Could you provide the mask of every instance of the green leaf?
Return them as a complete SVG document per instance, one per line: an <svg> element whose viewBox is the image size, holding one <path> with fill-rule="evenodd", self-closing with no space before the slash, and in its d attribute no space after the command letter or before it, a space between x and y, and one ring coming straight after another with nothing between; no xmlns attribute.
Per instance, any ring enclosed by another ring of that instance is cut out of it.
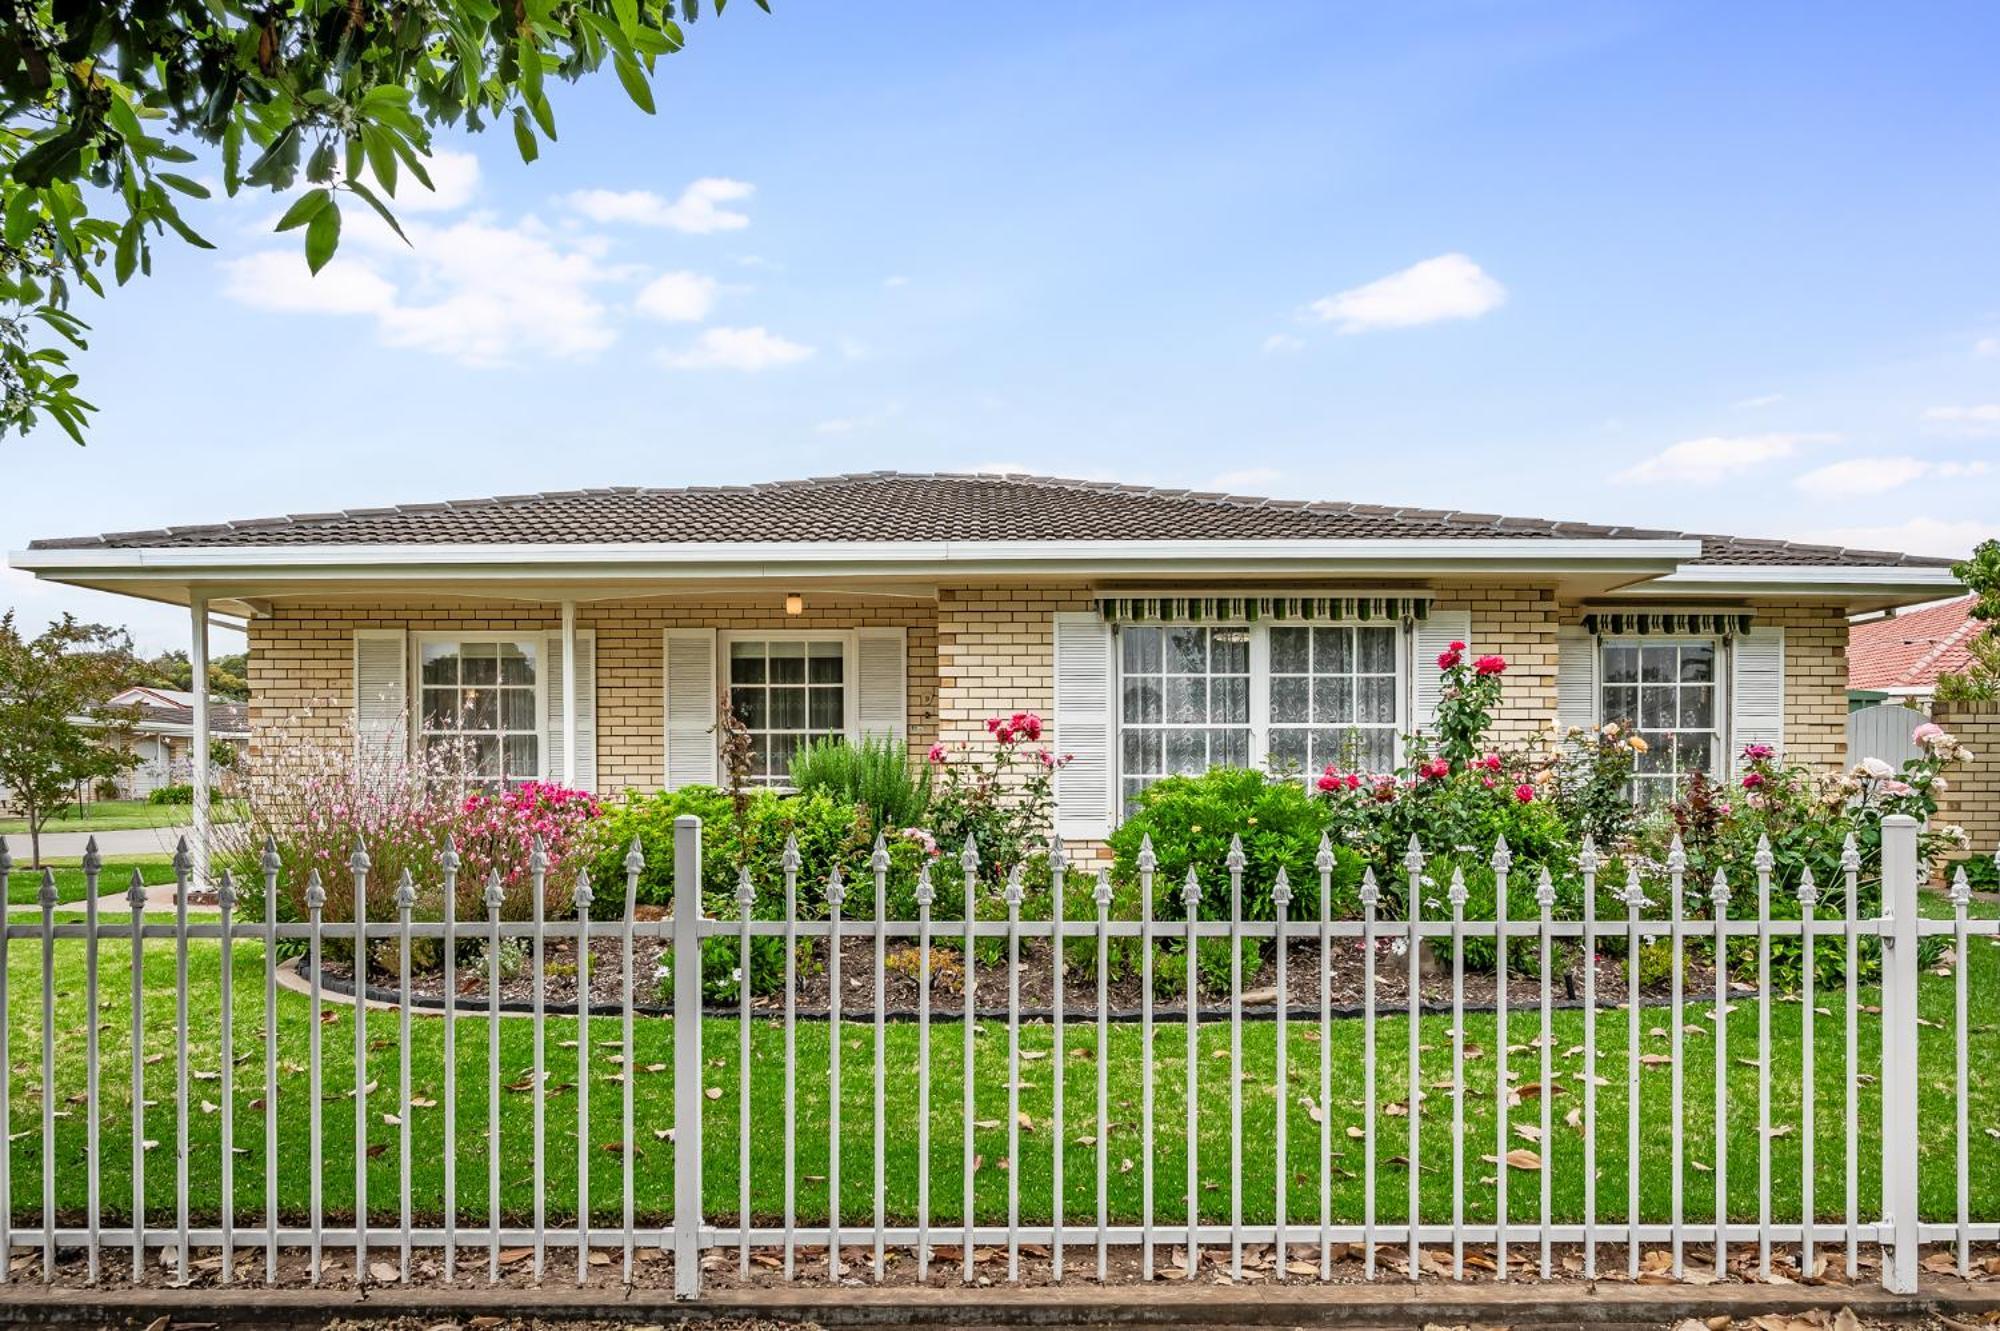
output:
<svg viewBox="0 0 2000 1331"><path fill-rule="evenodd" d="M136 268L143 226L141 217L136 215L129 219L121 231L116 245L114 270L116 280L121 287L129 280Z"/></svg>
<svg viewBox="0 0 2000 1331"><path fill-rule="evenodd" d="M181 192L197 198L207 199L212 195L208 188L189 178L175 173L161 172L156 175L161 182Z"/></svg>
<svg viewBox="0 0 2000 1331"><path fill-rule="evenodd" d="M553 142L558 139L552 108L546 97L538 95L528 101L528 107L543 137Z"/></svg>
<svg viewBox="0 0 2000 1331"><path fill-rule="evenodd" d="M240 170L242 145L244 133L242 123L232 118L223 134L222 151L225 190L233 198L242 183Z"/></svg>
<svg viewBox="0 0 2000 1331"><path fill-rule="evenodd" d="M379 197L363 182L357 180L350 183L350 189L372 207L385 222L406 244L411 243L397 220Z"/></svg>
<svg viewBox="0 0 2000 1331"><path fill-rule="evenodd" d="M618 25L628 38L636 36L638 28L638 16L639 12L637 0L612 0L613 12Z"/></svg>
<svg viewBox="0 0 2000 1331"><path fill-rule="evenodd" d="M280 219L275 230L281 232L309 223L323 209L331 203L331 194L328 189L322 187L312 189L298 199Z"/></svg>
<svg viewBox="0 0 2000 1331"><path fill-rule="evenodd" d="M650 115L655 113L655 105L650 87L644 74L635 61L621 54L614 56L614 65L618 78L632 100L641 110Z"/></svg>
<svg viewBox="0 0 2000 1331"><path fill-rule="evenodd" d="M520 83L525 96L530 99L541 96L543 81L543 70L541 52L532 40L524 36L519 43L518 61L520 70Z"/></svg>
<svg viewBox="0 0 2000 1331"><path fill-rule="evenodd" d="M360 138L365 150L370 168L376 181L387 195L395 197L398 171L396 155L388 132L371 125L363 125L360 130Z"/></svg>
<svg viewBox="0 0 2000 1331"><path fill-rule="evenodd" d="M23 245L32 231L36 221L37 192L21 186L14 186L7 202L4 227L5 241L10 248L18 248Z"/></svg>
<svg viewBox="0 0 2000 1331"><path fill-rule="evenodd" d="M513 111L514 134L518 150L524 163L533 163L539 155L539 146L528 116L523 108L516 106Z"/></svg>
<svg viewBox="0 0 2000 1331"><path fill-rule="evenodd" d="M214 245L196 232L184 221L172 207L169 205L155 210L155 215L178 234L184 241L201 249L215 249Z"/></svg>
<svg viewBox="0 0 2000 1331"><path fill-rule="evenodd" d="M307 226L305 249L310 272L317 274L333 256L338 246L341 223L338 205L330 197L326 205L313 215Z"/></svg>

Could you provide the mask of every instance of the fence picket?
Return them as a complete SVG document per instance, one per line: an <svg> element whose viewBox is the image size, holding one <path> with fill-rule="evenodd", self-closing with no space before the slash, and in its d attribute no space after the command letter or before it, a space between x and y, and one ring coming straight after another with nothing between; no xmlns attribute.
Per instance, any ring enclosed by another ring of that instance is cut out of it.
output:
<svg viewBox="0 0 2000 1331"><path fill-rule="evenodd" d="M101 1159L100 1018L99 896L101 861L94 835L88 839L81 865L85 880L86 977L85 1003L86 1019L86 1078L85 1105L88 1172L86 1280L94 1285L101 1276ZM0 882L9 881L8 869L0 866ZM268 1030L274 1017L267 1007L266 1025Z"/></svg>

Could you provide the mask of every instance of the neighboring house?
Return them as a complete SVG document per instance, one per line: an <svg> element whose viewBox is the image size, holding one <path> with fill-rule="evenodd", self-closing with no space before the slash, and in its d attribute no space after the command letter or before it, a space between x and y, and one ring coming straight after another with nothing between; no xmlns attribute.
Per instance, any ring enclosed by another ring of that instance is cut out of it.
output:
<svg viewBox="0 0 2000 1331"><path fill-rule="evenodd" d="M1969 615L1978 597L1965 597L1856 622L1851 626L1847 651L1848 673L1847 685L1850 704L1857 707L1886 701L1904 703L1926 710L1940 675L1962 671L1971 663L1969 644L1987 625Z"/></svg>
<svg viewBox="0 0 2000 1331"><path fill-rule="evenodd" d="M133 710L123 747L136 754L140 762L117 776L118 798L143 799L163 786L191 783L195 727L194 692L136 685L107 700L107 707ZM227 743L240 756L249 750L249 705L211 697L208 720L211 740Z"/></svg>
<svg viewBox="0 0 2000 1331"><path fill-rule="evenodd" d="M1767 743L1820 768L1844 763L1848 617L1936 599L1958 589L1944 561L1792 543L1405 508L1271 500L1021 476L868 474L753 486L591 490L363 510L38 542L12 563L45 579L190 605L199 641L211 613L243 617L251 645L252 745L350 743L349 733L412 751L471 729L475 761L494 779L545 777L612 793L718 780L717 693L728 688L755 738L754 782L784 783L789 755L817 735L902 735L919 753L934 741L985 743L987 716L1031 708L1048 718L1053 746L1074 758L1058 777L1058 831L1082 843L1101 840L1134 792L1161 775L1222 763L1389 766L1437 706L1439 652L1454 639L1510 660L1498 734L1519 741L1608 718L1634 720L1651 739L1644 778L1668 786L1695 770L1724 773L1742 744Z"/></svg>

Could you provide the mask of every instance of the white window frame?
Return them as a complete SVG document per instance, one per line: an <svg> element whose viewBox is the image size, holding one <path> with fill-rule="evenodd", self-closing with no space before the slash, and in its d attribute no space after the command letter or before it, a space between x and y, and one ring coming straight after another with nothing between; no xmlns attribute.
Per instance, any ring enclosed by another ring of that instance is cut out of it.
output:
<svg viewBox="0 0 2000 1331"><path fill-rule="evenodd" d="M1266 770L1270 759L1270 630L1286 628L1394 628L1396 649L1392 759L1395 765L1404 760L1405 737L1413 714L1412 631L1410 624L1376 620L1198 620L1176 619L1135 621L1113 625L1112 659L1111 736L1112 797L1115 808L1124 809L1125 770L1123 736L1128 724L1123 717L1124 654L1123 636L1127 628L1168 631L1181 628L1247 630L1249 637L1249 766ZM1309 782L1315 773L1306 770L1302 776Z"/></svg>
<svg viewBox="0 0 2000 1331"><path fill-rule="evenodd" d="M405 696L409 698L411 752L421 762L424 753L423 692L422 664L425 645L441 644L510 643L532 649L535 666L535 725L533 733L536 739L538 780L550 780L548 747L549 659L545 631L502 632L496 631L455 632L446 630L413 632L410 636L409 680ZM501 731L502 735L521 731ZM503 738L503 778L504 782L504 742Z"/></svg>
<svg viewBox="0 0 2000 1331"><path fill-rule="evenodd" d="M1603 655L1608 647L1684 646L1706 646L1712 649L1714 666L1714 719L1709 732L1714 738L1710 765L1705 774L1711 781L1726 781L1731 770L1733 737L1733 718L1728 690L1732 663L1732 641L1727 637L1699 635L1599 635L1594 639L1595 712L1601 724L1615 721L1626 725L1626 719L1610 716L1605 706L1605 693L1612 687L1631 687L1643 693L1643 680L1632 685L1612 685L1606 678ZM1661 784L1659 775L1642 776L1634 770L1632 797L1637 805L1643 783ZM1643 736L1652 733L1639 717L1630 718L1630 733ZM1677 724L1667 729L1669 733L1697 733ZM1680 792L1680 774L1676 772L1673 784L1676 797ZM1640 670L1643 677L1643 649Z"/></svg>
<svg viewBox="0 0 2000 1331"><path fill-rule="evenodd" d="M717 632L716 680L718 696L734 687L730 677L731 646L738 642L838 642L842 650L842 736L852 745L860 740L856 642L859 634L853 629L782 629L766 630L742 629ZM790 790L789 784L752 783L752 789Z"/></svg>

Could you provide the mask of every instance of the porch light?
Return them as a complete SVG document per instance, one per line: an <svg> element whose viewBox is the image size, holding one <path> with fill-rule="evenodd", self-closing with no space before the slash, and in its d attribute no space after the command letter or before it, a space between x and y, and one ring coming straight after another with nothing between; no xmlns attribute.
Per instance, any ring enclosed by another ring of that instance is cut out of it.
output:
<svg viewBox="0 0 2000 1331"><path fill-rule="evenodd" d="M797 592L786 593L784 600L784 611L787 616L797 616L802 614L804 609L804 599L802 594Z"/></svg>

